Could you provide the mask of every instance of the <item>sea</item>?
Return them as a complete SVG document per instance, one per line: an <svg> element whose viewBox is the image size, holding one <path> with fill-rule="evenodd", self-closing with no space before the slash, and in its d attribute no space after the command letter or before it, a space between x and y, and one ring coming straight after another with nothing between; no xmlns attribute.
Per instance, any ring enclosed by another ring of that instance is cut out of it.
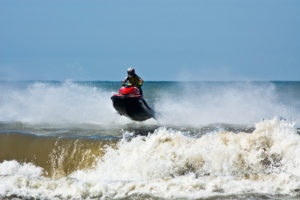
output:
<svg viewBox="0 0 300 200"><path fill-rule="evenodd" d="M158 82L146 81L143 86L144 98L156 113L155 118L140 122L133 121L117 113L114 109L110 98L121 87L121 82L99 81L82 81L67 80L63 81L0 81L0 199L133 199L207 199L211 200L236 199L300 199L300 82L285 81L233 82Z"/></svg>

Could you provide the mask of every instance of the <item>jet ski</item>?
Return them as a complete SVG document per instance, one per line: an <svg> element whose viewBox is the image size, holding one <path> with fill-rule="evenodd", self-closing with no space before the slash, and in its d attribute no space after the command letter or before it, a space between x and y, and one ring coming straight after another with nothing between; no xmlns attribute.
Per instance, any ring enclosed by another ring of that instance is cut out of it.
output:
<svg viewBox="0 0 300 200"><path fill-rule="evenodd" d="M139 89L133 86L127 85L129 86L124 86L120 88L118 93L113 95L111 98L112 102L113 102L113 106L118 113L136 121L143 121L154 117L155 112L150 108L140 93Z"/></svg>

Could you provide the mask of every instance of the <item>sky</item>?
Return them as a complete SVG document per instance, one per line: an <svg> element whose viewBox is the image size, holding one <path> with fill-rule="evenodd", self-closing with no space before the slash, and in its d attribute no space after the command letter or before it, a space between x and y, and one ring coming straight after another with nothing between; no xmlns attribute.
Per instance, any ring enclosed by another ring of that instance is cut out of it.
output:
<svg viewBox="0 0 300 200"><path fill-rule="evenodd" d="M0 0L0 80L85 80L116 81L123 80L126 75L127 68L131 66L135 67L137 74L147 81L252 81L285 80L300 80L300 0L294 0L85 0L53 0L49 1L33 0Z"/></svg>

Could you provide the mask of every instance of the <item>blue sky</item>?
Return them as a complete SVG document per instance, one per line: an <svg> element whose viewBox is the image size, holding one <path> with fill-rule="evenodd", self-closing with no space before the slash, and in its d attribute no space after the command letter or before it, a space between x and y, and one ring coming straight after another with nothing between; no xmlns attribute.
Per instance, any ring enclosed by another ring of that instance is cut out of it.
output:
<svg viewBox="0 0 300 200"><path fill-rule="evenodd" d="M126 69L130 66L134 66L138 74L146 80L214 80L218 81L237 80L300 80L300 0L294 0L90 0L86 1L72 0L53 0L49 1L33 0L0 0L0 80L63 80L67 79L82 80L122 80L126 74Z"/></svg>

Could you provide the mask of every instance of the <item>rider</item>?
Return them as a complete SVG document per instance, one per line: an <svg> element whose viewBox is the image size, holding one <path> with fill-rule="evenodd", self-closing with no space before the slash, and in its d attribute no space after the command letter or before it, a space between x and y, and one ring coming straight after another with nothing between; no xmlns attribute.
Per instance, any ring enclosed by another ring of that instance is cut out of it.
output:
<svg viewBox="0 0 300 200"><path fill-rule="evenodd" d="M140 90L140 94L143 95L143 92L141 87L143 83L142 77L141 79L135 72L135 69L132 67L128 68L127 71L128 75L122 83L123 87L128 80L128 85L131 85L138 88Z"/></svg>

